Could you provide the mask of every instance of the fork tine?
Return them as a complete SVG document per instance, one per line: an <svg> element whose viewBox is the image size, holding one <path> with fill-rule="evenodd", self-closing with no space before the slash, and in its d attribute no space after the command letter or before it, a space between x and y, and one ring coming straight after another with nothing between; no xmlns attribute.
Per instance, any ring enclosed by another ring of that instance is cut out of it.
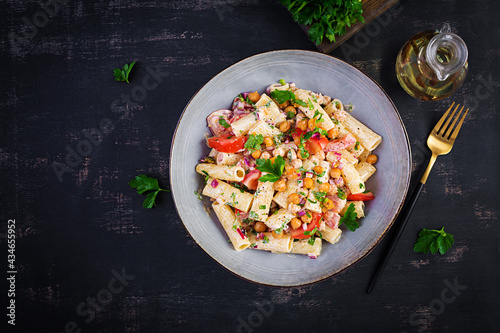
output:
<svg viewBox="0 0 500 333"><path fill-rule="evenodd" d="M435 126L433 130L437 135L437 131L438 132L440 128L450 111L453 107L455 103L456 102L453 102L448 109L444 115L443 115Z"/></svg>
<svg viewBox="0 0 500 333"><path fill-rule="evenodd" d="M454 119L453 123L452 124L448 129L448 130L444 136L444 139L448 140L449 139L453 129L454 128L457 121L459 119L462 112L465 106L462 106L461 110L458 113Z"/></svg>
<svg viewBox="0 0 500 333"><path fill-rule="evenodd" d="M460 105L461 104L457 104L450 117L447 117L446 123L442 126L442 127L437 133L437 135L441 135L442 136L447 128L450 122L454 116L456 112ZM444 119L444 116L443 117Z"/></svg>
<svg viewBox="0 0 500 333"><path fill-rule="evenodd" d="M460 121L452 135L450 139L453 143L457 137L462 125L467 114L469 110L468 108L463 115Z"/></svg>

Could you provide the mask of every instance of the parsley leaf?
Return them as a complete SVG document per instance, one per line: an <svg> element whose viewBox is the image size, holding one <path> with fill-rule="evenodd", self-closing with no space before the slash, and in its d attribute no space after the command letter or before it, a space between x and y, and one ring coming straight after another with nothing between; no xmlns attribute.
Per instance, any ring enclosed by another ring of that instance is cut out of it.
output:
<svg viewBox="0 0 500 333"><path fill-rule="evenodd" d="M158 184L158 180L154 178L144 175L140 175L135 177L135 179L131 180L128 184L133 188L137 188L137 193L142 194L147 191L154 191L149 193L143 203L143 207L149 209L156 205L155 202L157 195L160 191L165 191L169 192L169 190L161 189Z"/></svg>
<svg viewBox="0 0 500 333"><path fill-rule="evenodd" d="M130 72L132 69L132 68L136 62L135 61L130 64L125 64L123 68L124 69L115 68L114 71L115 80L118 81L126 81L128 84L129 82L128 80Z"/></svg>
<svg viewBox="0 0 500 333"><path fill-rule="evenodd" d="M447 252L454 243L453 235L449 234L444 231L444 227L442 227L441 230L426 229L424 228L419 234L417 241L414 246L414 251L421 253L428 253L429 251L434 255L438 250L442 256Z"/></svg>
<svg viewBox="0 0 500 333"><path fill-rule="evenodd" d="M296 98L295 94L291 91L287 90L273 90L275 91L271 92L271 97L276 100L278 104L282 104L286 102L287 101L291 101L292 103L307 107L308 105L307 103L301 100Z"/></svg>
<svg viewBox="0 0 500 333"><path fill-rule="evenodd" d="M340 188L337 189L337 194L338 198L342 200L346 199L346 193Z"/></svg>
<svg viewBox="0 0 500 333"><path fill-rule="evenodd" d="M342 216L339 222L340 226L343 222L349 230L354 231L358 228L359 228L359 224L356 220L357 216L357 212L356 214L355 209L354 203L351 203L347 209L343 217Z"/></svg>
<svg viewBox="0 0 500 333"><path fill-rule="evenodd" d="M218 121L220 125L227 129L228 128L232 126L228 123L227 122L221 115L219 118L219 121Z"/></svg>
<svg viewBox="0 0 500 333"><path fill-rule="evenodd" d="M263 135L259 134L257 135L249 135L247 140L244 146L244 148L250 151L253 151L260 150L261 146L262 142L263 144L264 139Z"/></svg>
<svg viewBox="0 0 500 333"><path fill-rule="evenodd" d="M274 163L269 159L260 159L260 158L256 160L257 169L263 172L267 172L267 174L259 178L259 181L264 182L274 182L278 181L284 171L285 163L284 159L280 156L276 156Z"/></svg>
<svg viewBox="0 0 500 333"><path fill-rule="evenodd" d="M280 79L279 82L281 85L285 85L286 83L287 82L283 79Z"/></svg>

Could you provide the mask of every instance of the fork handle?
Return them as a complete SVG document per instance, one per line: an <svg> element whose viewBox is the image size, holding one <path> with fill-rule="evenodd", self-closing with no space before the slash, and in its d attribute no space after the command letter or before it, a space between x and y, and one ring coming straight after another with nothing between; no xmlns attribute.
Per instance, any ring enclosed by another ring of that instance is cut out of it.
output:
<svg viewBox="0 0 500 333"><path fill-rule="evenodd" d="M377 283L398 242L407 223L415 205L420 194L425 184L425 182L420 181L418 184L411 197L404 208L402 213L398 219L396 223L396 228L395 232L392 237L389 244L384 253L378 265L375 273L367 290L367 294L371 292ZM432 168L432 165L429 166Z"/></svg>

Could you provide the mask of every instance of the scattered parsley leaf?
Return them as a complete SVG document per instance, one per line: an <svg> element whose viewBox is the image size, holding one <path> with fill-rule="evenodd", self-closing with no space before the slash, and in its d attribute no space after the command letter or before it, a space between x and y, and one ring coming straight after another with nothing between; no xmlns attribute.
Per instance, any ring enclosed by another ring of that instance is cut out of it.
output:
<svg viewBox="0 0 500 333"><path fill-rule="evenodd" d="M338 198L342 200L346 199L346 195L344 191L340 188L337 189L337 194Z"/></svg>
<svg viewBox="0 0 500 333"><path fill-rule="evenodd" d="M351 231L355 231L359 226L358 222L356 221L357 215L356 211L355 213L355 208L354 203L351 203L348 207L343 217L342 216L339 222L339 226L343 223L345 224L347 228Z"/></svg>
<svg viewBox="0 0 500 333"><path fill-rule="evenodd" d="M126 81L128 84L129 82L128 80L130 72L132 69L132 68L136 62L135 61L130 64L125 64L123 68L124 69L115 68L114 71L115 80L118 81Z"/></svg>
<svg viewBox="0 0 500 333"><path fill-rule="evenodd" d="M269 238L266 236L264 236L263 240L263 244L265 244L269 243Z"/></svg>
<svg viewBox="0 0 500 333"><path fill-rule="evenodd" d="M261 146L262 142L263 144L264 139L263 135L259 134L257 135L249 135L247 140L244 146L244 148L248 150L254 152L252 151L260 150Z"/></svg>
<svg viewBox="0 0 500 333"><path fill-rule="evenodd" d="M444 231L444 227L442 227L441 230L426 229L424 228L419 234L417 241L414 246L414 251L421 253L428 253L429 251L434 255L438 250L442 256L447 252L454 243L453 235L449 234Z"/></svg>
<svg viewBox="0 0 500 333"><path fill-rule="evenodd" d="M279 82L281 85L286 85L286 81L284 79L280 79Z"/></svg>
<svg viewBox="0 0 500 333"><path fill-rule="evenodd" d="M128 184L133 188L137 188L137 193L142 194L147 191L154 191L149 193L143 203L143 207L149 209L156 205L155 202L157 195L160 191L165 191L169 192L169 190L161 189L158 184L158 180L154 178L144 175L140 175L135 177L135 179L131 180Z"/></svg>

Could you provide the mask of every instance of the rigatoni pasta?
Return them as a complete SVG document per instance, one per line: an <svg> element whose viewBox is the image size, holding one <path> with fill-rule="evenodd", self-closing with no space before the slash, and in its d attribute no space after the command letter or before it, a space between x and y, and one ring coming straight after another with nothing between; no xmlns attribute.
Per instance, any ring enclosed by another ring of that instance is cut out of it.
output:
<svg viewBox="0 0 500 333"><path fill-rule="evenodd" d="M344 227L352 231L359 227L357 219L365 216L365 202L375 198L372 192L366 190L365 183L377 170L373 165L377 159L371 152L381 142L382 138L347 112L352 110L352 103L347 107L338 99L295 87L295 84L281 81L267 88L267 93L250 92L238 95L233 101L232 110L216 111L207 118L208 125L215 136L207 138L207 145L213 149L196 167L196 171L205 177L205 185L202 194L211 198L212 206L232 245L238 251L249 248L277 253L304 254L316 259L321 253L324 240L332 245L339 242Z"/></svg>

